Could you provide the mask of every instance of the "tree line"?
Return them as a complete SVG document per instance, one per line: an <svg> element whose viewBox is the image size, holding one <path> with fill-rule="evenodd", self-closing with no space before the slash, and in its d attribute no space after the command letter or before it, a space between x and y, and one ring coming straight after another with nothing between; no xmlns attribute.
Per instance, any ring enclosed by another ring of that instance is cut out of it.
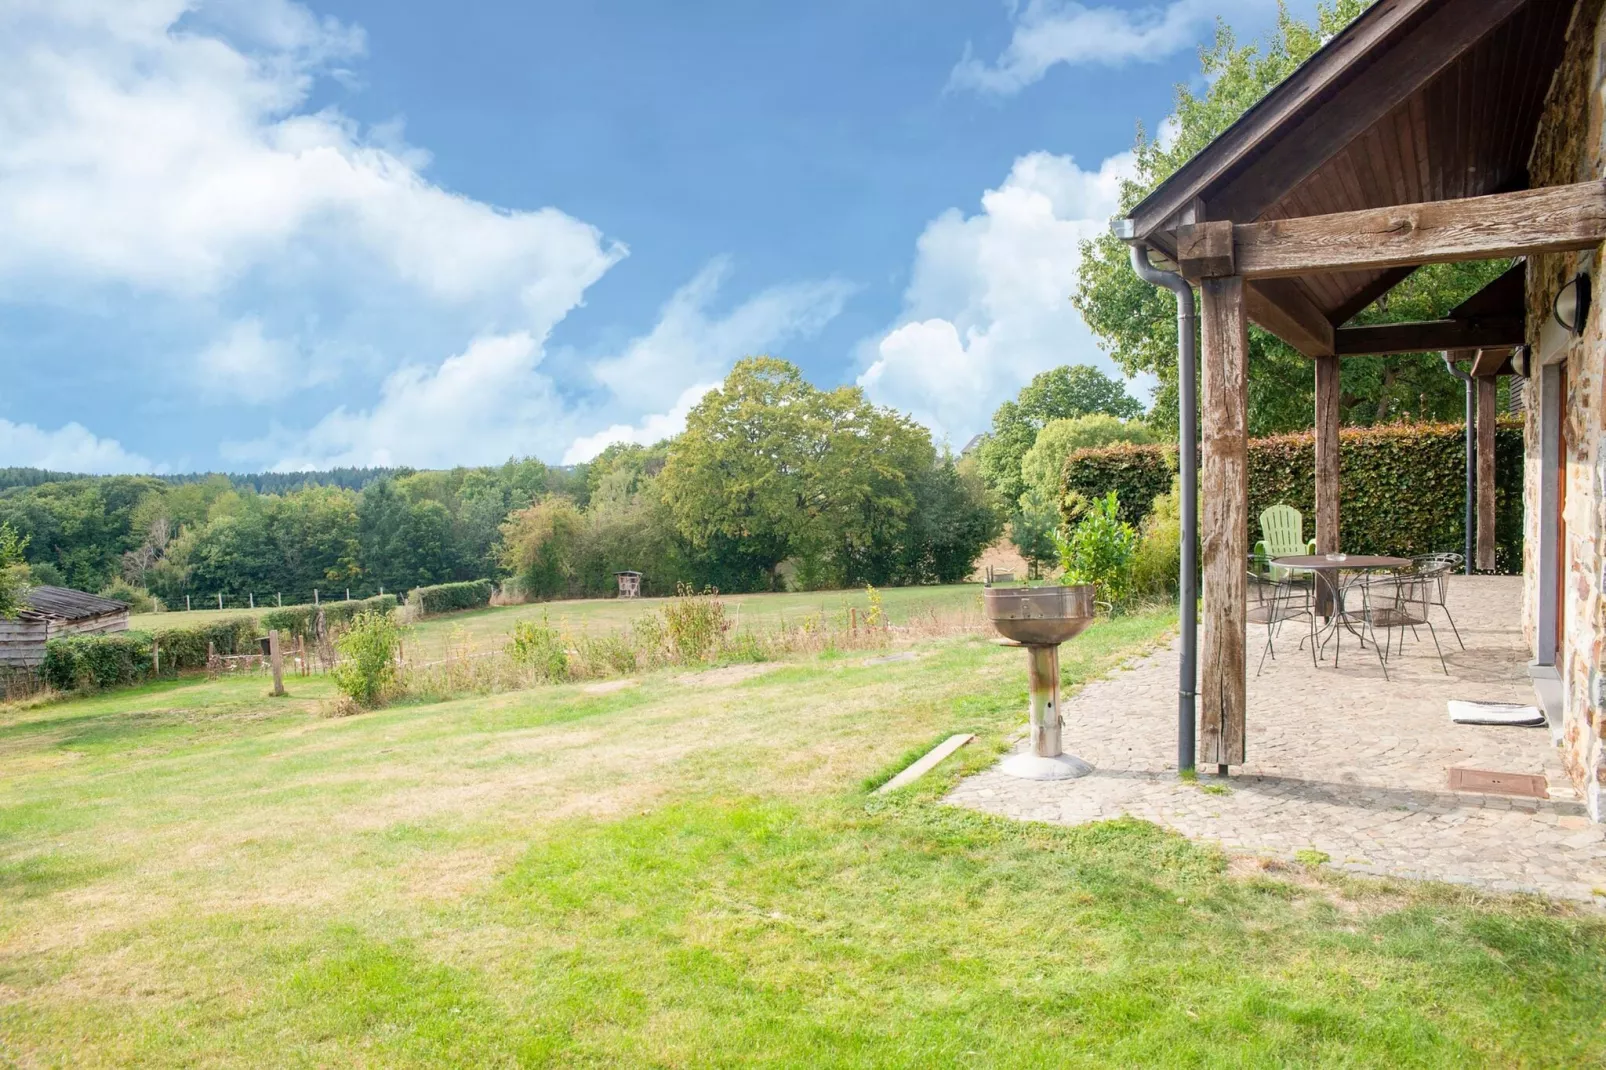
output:
<svg viewBox="0 0 1606 1070"><path fill-rule="evenodd" d="M1002 524L974 468L936 450L926 429L898 413L870 404L856 387L819 391L786 361L755 357L738 364L722 386L692 410L685 433L652 446L612 445L590 464L558 468L529 457L494 466L431 470L363 470L240 477L66 476L18 470L0 493L0 529L15 533L29 581L159 600L172 609L213 599L309 601L313 591L357 597L458 580L493 578L533 598L607 594L615 588L614 571L641 571L647 593L672 593L680 583L735 591L959 581Z"/></svg>

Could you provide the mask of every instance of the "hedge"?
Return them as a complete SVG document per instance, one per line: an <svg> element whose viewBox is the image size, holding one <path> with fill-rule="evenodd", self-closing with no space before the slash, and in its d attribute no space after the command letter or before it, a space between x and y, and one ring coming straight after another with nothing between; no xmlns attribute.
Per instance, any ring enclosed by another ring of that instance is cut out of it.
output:
<svg viewBox="0 0 1606 1070"><path fill-rule="evenodd" d="M407 604L422 614L433 614L487 607L495 590L495 585L490 579L474 580L414 588L407 596Z"/></svg>
<svg viewBox="0 0 1606 1070"><path fill-rule="evenodd" d="M163 673L206 668L209 643L221 655L254 653L258 650L256 639L263 634L256 617L236 616L192 627L175 626L156 629L152 635L160 651L160 666Z"/></svg>
<svg viewBox="0 0 1606 1070"><path fill-rule="evenodd" d="M390 612L397 608L398 600L394 594L385 594L363 599L325 602L320 605L304 605L273 610L260 617L263 631L275 629L290 637L313 638L317 615L320 607L324 613L326 625L330 626L347 621L365 611Z"/></svg>
<svg viewBox="0 0 1606 1070"><path fill-rule="evenodd" d="M136 682L149 677L152 666L152 636L146 632L131 631L123 633L67 636L48 640L40 672L47 685L60 690L103 688Z"/></svg>
<svg viewBox="0 0 1606 1070"><path fill-rule="evenodd" d="M1401 555L1461 550L1464 543L1465 464L1463 426L1447 423L1348 428L1340 430L1340 547L1347 553ZM1177 449L1167 444L1079 450L1067 457L1063 482L1065 492L1075 491L1088 499L1115 489L1122 503L1122 518L1136 524L1151 509L1153 497L1168 490ZM1249 512L1252 536L1258 533L1258 515L1272 504L1287 503L1302 512L1308 537L1314 535L1314 436L1306 432L1251 440L1248 445ZM1496 429L1496 572L1512 573L1521 571L1522 543L1523 429L1519 421L1502 422Z"/></svg>

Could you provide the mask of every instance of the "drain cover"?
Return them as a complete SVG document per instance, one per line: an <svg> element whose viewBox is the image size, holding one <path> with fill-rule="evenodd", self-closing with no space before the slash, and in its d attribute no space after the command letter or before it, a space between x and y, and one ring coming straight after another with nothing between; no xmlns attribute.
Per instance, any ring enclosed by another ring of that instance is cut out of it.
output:
<svg viewBox="0 0 1606 1070"><path fill-rule="evenodd" d="M1450 790L1548 799L1547 779L1541 775L1499 772L1452 766L1449 770L1449 786Z"/></svg>

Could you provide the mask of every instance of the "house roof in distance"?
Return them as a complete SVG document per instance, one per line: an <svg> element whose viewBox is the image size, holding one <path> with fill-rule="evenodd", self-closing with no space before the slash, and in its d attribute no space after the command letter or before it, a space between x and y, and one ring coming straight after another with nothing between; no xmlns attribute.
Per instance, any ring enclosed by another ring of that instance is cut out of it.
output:
<svg viewBox="0 0 1606 1070"><path fill-rule="evenodd" d="M50 586L35 586L27 592L25 599L28 609L40 615L61 620L80 620L126 610L130 607L127 603L72 589Z"/></svg>

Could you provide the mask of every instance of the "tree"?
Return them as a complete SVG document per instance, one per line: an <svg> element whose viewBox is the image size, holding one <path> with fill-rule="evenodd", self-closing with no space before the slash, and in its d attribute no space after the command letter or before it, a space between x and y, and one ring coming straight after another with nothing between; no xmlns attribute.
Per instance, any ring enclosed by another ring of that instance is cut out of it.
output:
<svg viewBox="0 0 1606 1070"><path fill-rule="evenodd" d="M1135 150L1135 177L1123 183L1120 212L1126 213L1368 6L1367 0L1336 0L1319 5L1314 26L1281 12L1276 29L1264 41L1240 46L1229 28L1220 25L1213 45L1200 53L1204 95L1195 95L1187 85L1177 86L1174 136L1149 141L1140 129ZM1126 245L1107 233L1082 245L1079 289L1072 300L1105 349L1129 376L1146 371L1160 379L1149 421L1157 428L1177 426L1175 297L1138 279L1131 269ZM1394 418L1440 419L1454 417L1461 395L1459 382L1445 373L1437 354L1417 354L1390 358L1347 358L1341 365L1341 404L1346 422L1369 423ZM1249 432L1258 435L1307 428L1313 423L1313 372L1309 360L1268 332L1251 325L1248 370ZM1503 271L1506 261L1438 266L1419 269L1383 300L1355 318L1360 323L1437 318Z"/></svg>
<svg viewBox="0 0 1606 1070"><path fill-rule="evenodd" d="M1102 414L1127 420L1143 414L1142 404L1128 395L1123 385L1090 365L1063 366L1040 373L1011 401L1003 403L995 413L991 430L979 448L980 469L989 486L1012 506L1025 489L1020 476L1020 462L1036 441L1038 432L1052 420Z"/></svg>
<svg viewBox="0 0 1606 1070"><path fill-rule="evenodd" d="M25 606L29 575L24 556L26 541L8 524L0 524L0 619L15 619Z"/></svg>
<svg viewBox="0 0 1606 1070"><path fill-rule="evenodd" d="M947 453L914 481L915 506L903 537L903 556L896 579L902 583L959 583L970 574L981 551L999 536L1003 523L990 500L987 488L973 465L962 465Z"/></svg>
<svg viewBox="0 0 1606 1070"><path fill-rule="evenodd" d="M1021 478L1028 494L1034 491L1043 498L1052 501L1058 498L1066 459L1073 451L1122 443L1146 443L1153 440L1147 424L1137 420L1121 420L1103 413L1051 421L1039 433L1035 443L1021 461Z"/></svg>
<svg viewBox="0 0 1606 1070"><path fill-rule="evenodd" d="M552 598L565 593L570 579L574 575L577 551L584 531L584 519L569 497L550 495L539 502L509 516L502 526L502 565L515 575L526 595L541 598Z"/></svg>

